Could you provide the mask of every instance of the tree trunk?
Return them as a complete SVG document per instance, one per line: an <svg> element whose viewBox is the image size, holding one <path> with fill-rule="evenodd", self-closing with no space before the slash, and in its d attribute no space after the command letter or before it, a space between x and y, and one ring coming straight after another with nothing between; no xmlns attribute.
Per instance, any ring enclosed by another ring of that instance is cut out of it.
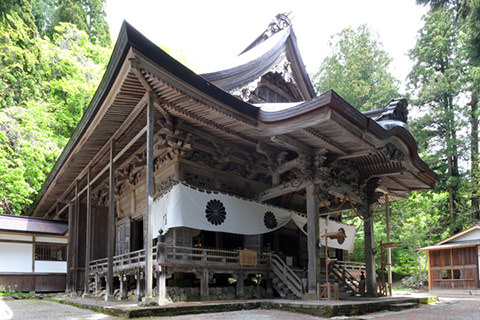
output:
<svg viewBox="0 0 480 320"><path fill-rule="evenodd" d="M449 197L449 205L450 221L451 225L455 220L456 216L456 199L457 183L455 178L459 176L458 165L458 148L456 138L456 131L455 118L453 106L453 101L451 96L447 95L444 100L445 106L446 121L447 151L448 178L449 177L454 179L449 179L448 187Z"/></svg>
<svg viewBox="0 0 480 320"><path fill-rule="evenodd" d="M472 218L473 222L478 222L480 214L479 201L479 181L480 175L479 164L479 160L478 156L479 150L478 123L479 125L478 112L478 98L476 94L475 90L473 90L470 105L471 108L470 113L470 117L471 133L470 137L471 147L471 173L472 195L471 199L472 213Z"/></svg>

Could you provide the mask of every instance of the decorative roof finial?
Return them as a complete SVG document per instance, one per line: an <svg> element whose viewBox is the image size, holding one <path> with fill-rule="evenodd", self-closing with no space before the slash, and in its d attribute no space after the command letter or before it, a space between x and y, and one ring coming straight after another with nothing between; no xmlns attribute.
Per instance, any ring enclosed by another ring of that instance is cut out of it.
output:
<svg viewBox="0 0 480 320"><path fill-rule="evenodd" d="M240 55L250 50L265 41L273 35L278 32L291 26L291 21L289 15L292 13L290 12L286 13L281 13L277 14L273 20L269 24L266 30L246 48L238 55Z"/></svg>

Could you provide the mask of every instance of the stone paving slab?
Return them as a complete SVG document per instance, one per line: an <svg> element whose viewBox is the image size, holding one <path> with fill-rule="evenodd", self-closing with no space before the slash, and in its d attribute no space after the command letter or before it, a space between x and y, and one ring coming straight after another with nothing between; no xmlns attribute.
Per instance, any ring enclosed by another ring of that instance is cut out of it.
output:
<svg viewBox="0 0 480 320"><path fill-rule="evenodd" d="M361 316L357 319L366 320L476 320L480 319L480 295L467 295L463 296L455 295L449 295L447 296L440 296L438 301L436 303L428 305L422 305L418 308L405 310L397 312L383 312Z"/></svg>
<svg viewBox="0 0 480 320"><path fill-rule="evenodd" d="M106 313L127 318L149 317L156 316L174 316L192 314L232 312L231 311L260 309L279 310L305 314L321 317L344 316L357 315L385 310L389 310L393 304L412 303L416 305L424 300L424 297L392 297L370 298L362 298L351 300L287 300L280 299L266 300L245 300L223 301L193 302L172 303L160 306L141 306L136 303L116 301L104 301L99 299L83 298L72 296L61 296L54 299L59 302L66 303L96 310L102 310Z"/></svg>

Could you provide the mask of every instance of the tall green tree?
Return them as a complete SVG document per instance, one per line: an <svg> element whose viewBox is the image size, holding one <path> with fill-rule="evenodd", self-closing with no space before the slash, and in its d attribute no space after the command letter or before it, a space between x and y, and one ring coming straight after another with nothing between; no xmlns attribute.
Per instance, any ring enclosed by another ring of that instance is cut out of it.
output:
<svg viewBox="0 0 480 320"><path fill-rule="evenodd" d="M70 23L76 25L78 29L87 33L92 43L106 46L110 46L111 41L108 23L106 21L104 7L105 0L55 0L56 8L52 23L53 28L61 23Z"/></svg>
<svg viewBox="0 0 480 320"><path fill-rule="evenodd" d="M410 86L414 95L418 97L416 103L423 107L424 115L417 120L413 127L421 146L431 155L428 159L431 166L436 169L442 176L443 188L449 192L449 210L451 222L454 223L458 212L457 203L460 199L459 195L462 179L459 168L459 157L465 150L460 149L463 144L459 135L460 129L465 125L464 110L458 103L463 87L465 61L462 57L461 35L462 31L456 23L454 11L447 7L443 7L436 10L432 10L424 17L425 23L419 32L416 45L410 52L410 56L415 62L413 69L409 76Z"/></svg>
<svg viewBox="0 0 480 320"><path fill-rule="evenodd" d="M108 58L110 48L92 42L89 35L72 24L60 23L54 28L50 37L41 37L41 32L37 29L37 25L50 26L49 18L45 18L45 24L40 24L31 1L8 1L0 3L0 66L0 139L0 213L20 214L31 201L34 194L38 191L58 156L75 128L99 82Z"/></svg>
<svg viewBox="0 0 480 320"><path fill-rule="evenodd" d="M357 29L347 28L332 37L330 43L332 54L324 59L319 70L314 76L314 85L318 93L332 89L338 93L357 109L364 111L383 107L393 98L399 96L398 88L399 82L389 73L388 68L392 60L383 49L381 43L376 35L372 33L366 25L361 25Z"/></svg>
<svg viewBox="0 0 480 320"><path fill-rule="evenodd" d="M431 6L431 10L435 10L448 8L454 12L454 23L460 26L463 30L465 53L464 57L467 62L465 69L466 76L464 82L466 87L465 94L471 97L468 106L468 117L470 124L470 134L469 138L470 146L470 185L471 201L472 219L477 222L480 221L480 172L479 149L479 118L480 112L479 108L480 94L480 74L479 70L480 66L480 0L417 0L417 3Z"/></svg>

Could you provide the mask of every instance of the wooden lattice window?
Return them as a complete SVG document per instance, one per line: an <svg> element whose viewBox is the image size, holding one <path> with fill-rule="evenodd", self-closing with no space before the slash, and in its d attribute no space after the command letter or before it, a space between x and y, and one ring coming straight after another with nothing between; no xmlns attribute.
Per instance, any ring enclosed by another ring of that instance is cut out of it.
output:
<svg viewBox="0 0 480 320"><path fill-rule="evenodd" d="M36 244L35 247L35 260L40 261L66 261L66 253L67 249L65 245L43 244Z"/></svg>
<svg viewBox="0 0 480 320"><path fill-rule="evenodd" d="M257 255L258 255L257 251L248 249L242 249L244 250L239 250L239 259L240 265L245 266L256 266L257 264Z"/></svg>

